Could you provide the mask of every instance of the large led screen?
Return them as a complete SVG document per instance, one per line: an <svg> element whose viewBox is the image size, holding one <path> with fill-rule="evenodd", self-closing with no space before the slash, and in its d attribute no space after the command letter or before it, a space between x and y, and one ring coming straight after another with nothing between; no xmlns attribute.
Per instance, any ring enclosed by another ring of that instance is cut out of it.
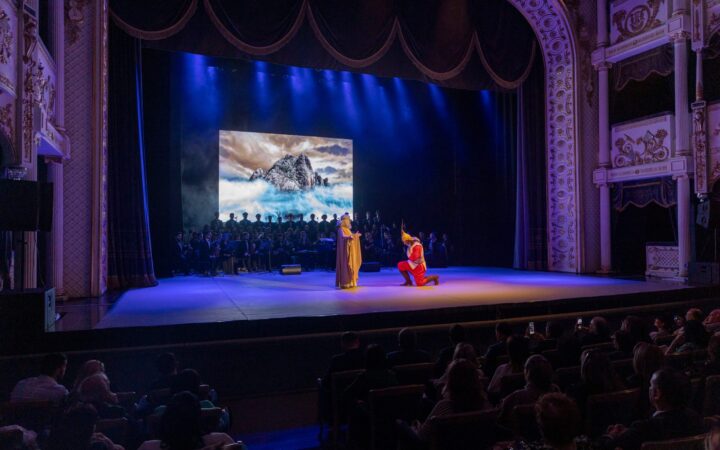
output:
<svg viewBox="0 0 720 450"><path fill-rule="evenodd" d="M290 214L304 214L306 218L313 212L318 218L323 214L330 216L347 212L353 213L353 140L345 139L221 130L219 136L219 209L222 220L227 220L230 213L240 214L246 211L251 218L260 213L264 219L269 215L286 217Z"/></svg>

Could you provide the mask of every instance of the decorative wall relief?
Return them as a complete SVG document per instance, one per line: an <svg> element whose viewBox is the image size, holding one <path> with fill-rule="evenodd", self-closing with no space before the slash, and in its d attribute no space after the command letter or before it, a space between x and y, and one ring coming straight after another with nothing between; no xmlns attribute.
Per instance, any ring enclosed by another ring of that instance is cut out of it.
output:
<svg viewBox="0 0 720 450"><path fill-rule="evenodd" d="M695 192L698 194L705 194L708 192L707 175L707 144L706 121L706 106L704 101L698 102L692 104L693 111L692 116L692 128L693 132L692 141L694 153L695 173Z"/></svg>
<svg viewBox="0 0 720 450"><path fill-rule="evenodd" d="M24 27L24 44L23 62L25 66L23 85L23 144L23 163L32 164L33 136L33 109L35 102L36 92L35 88L38 76L38 71L42 73L43 67L39 66L34 54L37 44L37 22L35 18L29 14L23 13Z"/></svg>
<svg viewBox="0 0 720 450"><path fill-rule="evenodd" d="M617 0L611 3L610 11L611 15L611 44L616 44L635 37L660 26L669 18L669 0Z"/></svg>
<svg viewBox="0 0 720 450"><path fill-rule="evenodd" d="M81 28L85 19L85 8L89 2L89 0L66 0L65 9L67 14L65 23L66 27L66 32L68 36L70 45L76 43L80 36Z"/></svg>
<svg viewBox="0 0 720 450"><path fill-rule="evenodd" d="M720 180L720 102L715 102L707 106L707 125L708 134L707 138L709 149L709 163L710 172L709 177L708 190L712 192L713 184Z"/></svg>
<svg viewBox="0 0 720 450"><path fill-rule="evenodd" d="M567 12L561 0L509 0L529 22L535 32L543 52L547 101L546 106L547 158L548 238L548 269L552 271L578 272L580 268L580 236L578 228L580 214L579 207L578 159L577 103L577 81L578 63L577 48Z"/></svg>
<svg viewBox="0 0 720 450"><path fill-rule="evenodd" d="M613 145L611 152L612 164L613 168L619 168L665 161L672 156L671 150L674 140L674 117L671 113L666 115L634 121L618 125L612 127L611 138Z"/></svg>

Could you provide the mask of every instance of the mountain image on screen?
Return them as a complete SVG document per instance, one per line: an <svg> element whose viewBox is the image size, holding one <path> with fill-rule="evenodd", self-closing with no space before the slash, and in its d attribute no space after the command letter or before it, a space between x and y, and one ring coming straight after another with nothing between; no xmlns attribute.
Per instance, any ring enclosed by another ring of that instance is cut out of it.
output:
<svg viewBox="0 0 720 450"><path fill-rule="evenodd" d="M309 190L315 187L328 186L328 178L324 178L318 173L313 170L312 165L309 158L303 153L297 156L287 155L275 162L267 172L260 168L255 169L249 179L251 181L258 179L262 179L268 182L281 191L288 192L303 190Z"/></svg>

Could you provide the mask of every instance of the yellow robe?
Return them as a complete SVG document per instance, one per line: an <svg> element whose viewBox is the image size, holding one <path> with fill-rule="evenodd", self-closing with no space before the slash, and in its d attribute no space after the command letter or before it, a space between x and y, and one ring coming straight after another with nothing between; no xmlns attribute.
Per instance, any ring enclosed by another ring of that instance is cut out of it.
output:
<svg viewBox="0 0 720 450"><path fill-rule="evenodd" d="M350 229L340 226L337 232L336 276L336 287L345 288L357 287L359 269L362 263L361 249L359 236L356 234L352 240L353 235Z"/></svg>

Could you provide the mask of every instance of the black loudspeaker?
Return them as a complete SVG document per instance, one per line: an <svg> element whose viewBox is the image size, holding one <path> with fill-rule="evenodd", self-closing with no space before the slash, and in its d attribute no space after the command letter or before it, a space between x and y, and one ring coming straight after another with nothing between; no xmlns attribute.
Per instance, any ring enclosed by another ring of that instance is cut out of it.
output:
<svg viewBox="0 0 720 450"><path fill-rule="evenodd" d="M379 272L381 268L381 264L378 262L363 262L360 268L361 273L362 272Z"/></svg>
<svg viewBox="0 0 720 450"><path fill-rule="evenodd" d="M720 264L712 262L695 262L689 264L689 277L688 281L690 284L711 285L715 285L720 284Z"/></svg>
<svg viewBox="0 0 720 450"><path fill-rule="evenodd" d="M280 273L283 275L300 275L301 273L301 265L299 264L290 264L288 265L282 265L280 268Z"/></svg>
<svg viewBox="0 0 720 450"><path fill-rule="evenodd" d="M706 201L699 203L697 207L697 211L696 224L706 228L716 228L720 227L720 203L716 200L706 200Z"/></svg>
<svg viewBox="0 0 720 450"><path fill-rule="evenodd" d="M50 231L52 223L53 191L51 183L40 183L32 181L3 180L0 183L0 230L7 231Z"/></svg>

